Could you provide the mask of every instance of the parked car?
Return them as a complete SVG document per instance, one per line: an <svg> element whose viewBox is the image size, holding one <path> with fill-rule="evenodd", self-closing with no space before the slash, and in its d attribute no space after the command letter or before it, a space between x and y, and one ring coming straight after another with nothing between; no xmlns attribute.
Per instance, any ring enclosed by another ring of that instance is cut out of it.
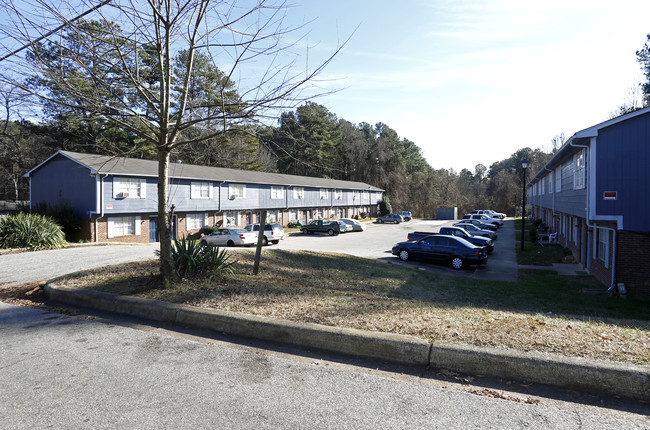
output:
<svg viewBox="0 0 650 430"><path fill-rule="evenodd" d="M251 246L256 244L258 236L257 232L251 232L241 228L220 228L212 233L201 238L200 241L207 244L217 246Z"/></svg>
<svg viewBox="0 0 650 430"><path fill-rule="evenodd" d="M342 222L351 227L353 232L354 231L364 231L368 228L367 227L364 223L359 222L358 220L347 218L342 218L338 220L338 221Z"/></svg>
<svg viewBox="0 0 650 430"><path fill-rule="evenodd" d="M301 227L301 231L303 234L326 233L331 236L339 234L345 232L346 228L344 223L338 221L326 220L314 220L309 223Z"/></svg>
<svg viewBox="0 0 650 430"><path fill-rule="evenodd" d="M485 223L494 224L497 228L503 225L503 221L501 219L489 217L488 215L482 214L465 214L462 219L473 219L481 221Z"/></svg>
<svg viewBox="0 0 650 430"><path fill-rule="evenodd" d="M482 265L486 264L488 257L486 247L478 246L472 244L466 240L455 236L439 235L428 236L418 241L409 241L396 244L392 249L392 254L398 256L399 260L406 261L412 259L421 259L446 264L450 264L453 268L458 270L469 265Z"/></svg>
<svg viewBox="0 0 650 430"><path fill-rule="evenodd" d="M504 219L507 215L503 213L499 213L493 210L475 210L470 213L472 214L483 214L493 218Z"/></svg>
<svg viewBox="0 0 650 430"><path fill-rule="evenodd" d="M380 223L393 223L398 224L404 221L404 219L401 215L397 214L388 214L377 218L377 222Z"/></svg>
<svg viewBox="0 0 650 430"><path fill-rule="evenodd" d="M465 222L461 222L454 224L454 226L463 228L471 234L475 236L480 236L488 238L495 240L497 239L497 234L495 231L484 229L478 227L473 224Z"/></svg>
<svg viewBox="0 0 650 430"><path fill-rule="evenodd" d="M469 219L463 219L453 225L458 226L460 226L458 224L464 223L471 224L481 229L489 230L491 231L495 231L497 230L497 226L493 224L487 223L479 220Z"/></svg>
<svg viewBox="0 0 650 430"><path fill-rule="evenodd" d="M398 215L402 216L405 222L407 222L411 220L412 219L412 215L410 211L400 211L402 212L398 212Z"/></svg>
<svg viewBox="0 0 650 430"><path fill-rule="evenodd" d="M269 224L265 224L264 235L262 241L262 245L266 246L269 242L273 244L278 244L280 240L285 240L285 234L284 229L281 224L275 223L271 223ZM245 227L248 232L252 231L259 232L260 224L250 224Z"/></svg>
<svg viewBox="0 0 650 430"><path fill-rule="evenodd" d="M420 240L428 236L435 235L446 235L460 237L475 245L487 247L488 254L494 250L493 239L480 236L474 236L462 227L452 226L443 226L438 233L430 232L413 232L408 234L407 239L412 241L415 240Z"/></svg>

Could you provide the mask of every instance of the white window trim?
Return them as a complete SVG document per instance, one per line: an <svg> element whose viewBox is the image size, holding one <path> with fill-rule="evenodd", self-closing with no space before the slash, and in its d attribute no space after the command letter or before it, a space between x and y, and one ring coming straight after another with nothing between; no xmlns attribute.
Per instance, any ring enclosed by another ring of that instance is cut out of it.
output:
<svg viewBox="0 0 650 430"><path fill-rule="evenodd" d="M211 182L204 182L192 181L190 185L190 199L213 199L213 187ZM207 188L208 195L203 197L201 192L203 188Z"/></svg>
<svg viewBox="0 0 650 430"><path fill-rule="evenodd" d="M304 187L294 187L293 189L293 193L294 199L303 199L305 198L305 194Z"/></svg>
<svg viewBox="0 0 650 430"><path fill-rule="evenodd" d="M107 238L112 238L122 236L127 236L131 235L140 236L141 234L141 216L124 216L120 217L107 217ZM117 234L116 227L116 222L120 222L128 219L133 221L133 233L121 234Z"/></svg>
<svg viewBox="0 0 650 430"><path fill-rule="evenodd" d="M320 198L323 199L328 199L329 197L329 190L327 189L321 188L320 191Z"/></svg>
<svg viewBox="0 0 650 430"><path fill-rule="evenodd" d="M609 246L610 248L609 239L609 230L603 229L597 229L598 235L597 233L598 238L597 247L597 258L605 263L605 268L609 268ZM602 254L600 250L602 244L603 248Z"/></svg>
<svg viewBox="0 0 650 430"><path fill-rule="evenodd" d="M353 200L359 200L359 192L358 190L354 190L353 193Z"/></svg>
<svg viewBox="0 0 650 430"><path fill-rule="evenodd" d="M242 198L246 198L246 185L244 184L229 184L229 194L228 192L229 197L235 199Z"/></svg>
<svg viewBox="0 0 650 430"><path fill-rule="evenodd" d="M335 189L334 192L334 198L337 200L341 200L342 198L343 193L341 189Z"/></svg>
<svg viewBox="0 0 650 430"><path fill-rule="evenodd" d="M553 176L554 175L550 174L548 176L548 194L552 194L553 192Z"/></svg>
<svg viewBox="0 0 650 430"><path fill-rule="evenodd" d="M208 224L208 213L187 213L186 216L186 231L194 230L199 229ZM199 223L198 227L194 225L194 221L195 223L197 219ZM190 227L190 219L193 221Z"/></svg>
<svg viewBox="0 0 650 430"><path fill-rule="evenodd" d="M146 179L142 178L122 177L113 177L113 198L120 198L119 195L124 192L129 192L124 190L124 188L129 188L124 184L132 182L136 183L139 181L139 196L129 194L126 198L139 198L141 199L146 198Z"/></svg>
<svg viewBox="0 0 650 430"><path fill-rule="evenodd" d="M271 186L271 199L283 199L284 197L284 188L281 186Z"/></svg>
<svg viewBox="0 0 650 430"><path fill-rule="evenodd" d="M586 173L585 164L585 153L584 149L578 153L573 155L573 162L574 170L573 174L574 184L574 190L581 189L585 189L585 171Z"/></svg>
<svg viewBox="0 0 650 430"><path fill-rule="evenodd" d="M556 194L561 192L562 176L562 168L561 166L555 169L555 190Z"/></svg>

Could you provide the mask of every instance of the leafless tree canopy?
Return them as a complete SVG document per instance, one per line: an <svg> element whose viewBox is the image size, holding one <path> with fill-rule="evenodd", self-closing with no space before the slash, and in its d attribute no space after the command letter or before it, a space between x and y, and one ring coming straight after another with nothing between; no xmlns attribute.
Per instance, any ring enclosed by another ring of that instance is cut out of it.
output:
<svg viewBox="0 0 650 430"><path fill-rule="evenodd" d="M72 115L84 121L107 121L137 136L141 144L150 146L157 152L159 163L158 208L161 238L161 272L167 278L171 273L170 230L167 215L167 170L170 154L184 145L207 140L243 127L261 118L277 116L280 109L292 107L315 95L314 86L303 92L339 50L310 70L297 70L294 64L301 40L295 29L285 26L286 4L265 1L157 0L140 1L116 0L98 3L85 0L69 3L50 0L4 1L0 4L7 18L0 30L2 42L0 83L22 89L38 99L46 111Z"/></svg>

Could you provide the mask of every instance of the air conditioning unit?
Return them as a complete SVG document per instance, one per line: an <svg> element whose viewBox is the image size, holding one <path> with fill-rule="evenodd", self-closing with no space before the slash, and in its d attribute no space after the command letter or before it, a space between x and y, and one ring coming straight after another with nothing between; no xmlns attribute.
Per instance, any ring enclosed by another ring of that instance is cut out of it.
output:
<svg viewBox="0 0 650 430"><path fill-rule="evenodd" d="M116 197L121 199L129 197L129 193L127 192L121 192L119 193L118 193Z"/></svg>

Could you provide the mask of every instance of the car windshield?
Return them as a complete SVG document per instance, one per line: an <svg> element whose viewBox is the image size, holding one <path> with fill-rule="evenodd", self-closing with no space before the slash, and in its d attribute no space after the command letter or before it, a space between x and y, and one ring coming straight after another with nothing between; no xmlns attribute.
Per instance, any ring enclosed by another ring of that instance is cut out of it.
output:
<svg viewBox="0 0 650 430"><path fill-rule="evenodd" d="M246 232L248 231L242 228L234 228L229 230L231 231L229 232L236 234L248 233Z"/></svg>

